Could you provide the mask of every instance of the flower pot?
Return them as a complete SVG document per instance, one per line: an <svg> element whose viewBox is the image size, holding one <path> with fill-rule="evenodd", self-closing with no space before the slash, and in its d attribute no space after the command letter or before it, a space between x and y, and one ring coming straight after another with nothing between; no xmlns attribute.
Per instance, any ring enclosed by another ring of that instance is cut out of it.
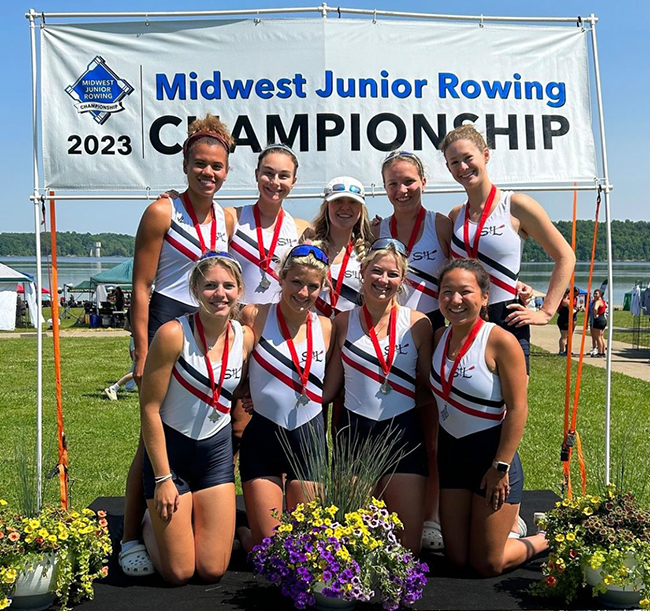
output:
<svg viewBox="0 0 650 611"><path fill-rule="evenodd" d="M612 585L606 586L606 592L598 591L598 597L604 605L613 608L625 609L628 608L638 608L642 596L640 591L637 590L643 587L642 581L637 580L634 584L624 586ZM585 579L588 585L594 587L601 583L602 577L599 570L594 570L588 565L584 567ZM624 562L629 567L635 566L636 560L633 554L629 554Z"/></svg>
<svg viewBox="0 0 650 611"><path fill-rule="evenodd" d="M313 593L316 599L315 608L320 611L328 611L332 610L343 611L349 611L355 607L356 601L344 600L346 599L327 597L322 594L322 590L326 587L326 583L319 582L314 587Z"/></svg>
<svg viewBox="0 0 650 611"><path fill-rule="evenodd" d="M36 561L21 571L16 580L14 592L12 598L11 608L26 611L42 611L49 608L55 600L58 561L53 554L46 554L41 561Z"/></svg>

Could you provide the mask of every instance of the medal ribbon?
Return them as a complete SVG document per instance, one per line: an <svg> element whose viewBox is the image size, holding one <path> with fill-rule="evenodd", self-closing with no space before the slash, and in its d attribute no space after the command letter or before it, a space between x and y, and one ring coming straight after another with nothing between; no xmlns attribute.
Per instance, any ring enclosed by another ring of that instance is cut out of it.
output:
<svg viewBox="0 0 650 611"><path fill-rule="evenodd" d="M364 303L362 310L370 338L384 375L384 379L387 379L394 360L396 345L396 335L397 307L393 304L389 317L388 333L389 347L388 358L385 359L379 343L379 341L373 325L372 319Z"/></svg>
<svg viewBox="0 0 650 611"><path fill-rule="evenodd" d="M407 245L407 253L410 253L417 239L421 225L426 215L426 211L424 207L421 206L419 211ZM397 223L394 215L392 215L390 221L390 227L391 237L398 240L397 229Z"/></svg>
<svg viewBox="0 0 650 611"><path fill-rule="evenodd" d="M202 322L198 313L194 314L194 322L200 338L203 344L204 352L204 356L208 372L212 394L212 401L210 404L215 410L219 400L226 371L228 362L229 348L229 334L231 327L230 321L227 323L221 361L221 368L219 380L217 387L215 389L214 373L211 361L208 355L209 351L204 329Z"/></svg>
<svg viewBox="0 0 650 611"><path fill-rule="evenodd" d="M453 379L458 366L461 360L469 350L484 322L482 318L478 318L471 330L469 334L455 358L450 373L449 378L445 378L445 366L452 333L450 328L445 344L441 359L440 376L443 398L448 402L453 384Z"/></svg>
<svg viewBox="0 0 650 611"><path fill-rule="evenodd" d="M206 246L194 208L187 191L181 196L187 212L193 224L199 240L202 254L210 250L214 251L216 248L216 238L217 232L216 219L213 206L211 209L210 245L209 250Z"/></svg>
<svg viewBox="0 0 650 611"><path fill-rule="evenodd" d="M486 202L479 221L474 238L474 244L470 246L469 233L469 201L465 206L465 217L463 231L463 235L466 252L469 258L477 259L478 257L480 235L484 227L490 212L496 193L496 186L493 184Z"/></svg>
<svg viewBox="0 0 650 611"><path fill-rule="evenodd" d="M270 266L278 241L284 217L284 210L280 208L273 233L271 244L266 254L263 239L263 231L261 226L261 222L259 208L257 202L253 207L253 211L256 228L258 253L259 253L259 264L263 271L274 277L276 276Z"/></svg>
<svg viewBox="0 0 650 611"><path fill-rule="evenodd" d="M306 360L304 370L301 371L300 364L293 339L290 334L287 324L279 304L277 305L277 317L281 332L288 345L293 364L298 375L302 386L302 395L306 395L306 389L312 362L313 352L313 343L311 322L311 315L308 311L306 322L306 333L307 349Z"/></svg>
<svg viewBox="0 0 650 611"><path fill-rule="evenodd" d="M327 274L330 284L330 301L331 309L334 310L339 299L345 276L345 272L350 259L353 247L352 241L349 241L346 247L344 257L340 269L335 287L333 283L330 268L327 269Z"/></svg>

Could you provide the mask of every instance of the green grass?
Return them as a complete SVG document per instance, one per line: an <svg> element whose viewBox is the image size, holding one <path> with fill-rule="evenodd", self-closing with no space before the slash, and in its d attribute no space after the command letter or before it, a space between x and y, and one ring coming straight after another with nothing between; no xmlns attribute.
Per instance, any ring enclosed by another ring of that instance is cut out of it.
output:
<svg viewBox="0 0 650 611"><path fill-rule="evenodd" d="M122 495L127 471L137 444L139 430L137 394L121 392L118 402L110 402L102 390L129 369L128 337L108 337L65 337L61 339L64 420L69 449L72 502L77 507L86 506L97 497ZM562 465L559 459L562 438L564 411L564 362L543 351L535 349L531 359L531 378L529 394L529 418L520 451L526 474L526 488L560 490L562 479ZM29 444L33 454L36 420L36 338L0 339L0 361L3 373L0 389L0 406L3 416L0 422L0 497L15 503L18 499L17 448ZM645 456L650 434L650 384L613 372L612 377L611 476L614 481L623 463L627 468L625 486L650 503L650 490L646 490L646 482L650 481L650 465ZM594 492L603 484L604 472L605 370L584 365L577 426L582 441L587 469L588 490ZM51 339L44 339L44 444L47 456L45 463L46 471L56 464L56 402ZM50 481L46 488L46 500L57 501L57 481ZM574 455L572 474L574 490L579 491L580 479Z"/></svg>

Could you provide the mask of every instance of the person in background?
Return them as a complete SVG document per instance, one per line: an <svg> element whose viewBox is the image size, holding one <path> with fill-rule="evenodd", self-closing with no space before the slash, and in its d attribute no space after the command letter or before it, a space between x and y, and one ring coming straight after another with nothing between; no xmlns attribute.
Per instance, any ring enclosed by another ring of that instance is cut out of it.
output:
<svg viewBox="0 0 650 611"><path fill-rule="evenodd" d="M569 317L572 313L573 318L572 329L575 330L575 326L577 322L577 309L574 304L572 307L570 300L570 289L566 289L557 311L557 325L560 332L560 337L558 341L559 347L558 356L567 356L567 351L569 328Z"/></svg>
<svg viewBox="0 0 650 611"><path fill-rule="evenodd" d="M601 290L595 288L594 293L592 309L593 313L593 321L591 331L592 339L595 343L596 350L596 354L591 353L591 356L602 357L606 357L606 346L604 336L604 331L607 326L607 319L606 315L608 306L604 299Z"/></svg>
<svg viewBox="0 0 650 611"><path fill-rule="evenodd" d="M134 342L134 380L140 384L149 345L159 327L165 323L187 313L195 311L198 305L189 288L189 276L195 262L207 251L226 251L229 237L234 227L234 219L212 200L228 176L230 150L233 140L226 126L215 116L207 114L205 118L195 120L188 128L188 136L183 145L183 170L187 179L187 189L177 197L162 196L147 207L140 222L136 236L133 275L133 288L131 312ZM123 536L119 562L122 569L128 576L141 576L151 574L154 570L145 548L139 540L140 526L145 509L142 482L143 443L141 439L127 479Z"/></svg>
<svg viewBox="0 0 650 611"><path fill-rule="evenodd" d="M440 309L450 324L436 333L430 380L437 404L439 417L438 464L440 483L440 515L446 557L458 569L470 568L482 576L494 576L515 567L548 548L545 536L542 532L525 538L510 538L511 528L518 515L524 486L522 466L517 452L527 417L527 375L524 355L516 338L497 325L486 321L491 284L489 275L476 259L454 259L440 273Z"/></svg>
<svg viewBox="0 0 650 611"><path fill-rule="evenodd" d="M130 319L130 310L127 310L125 314L124 325L124 330L130 332L129 343L129 353L131 360L131 369L115 383L104 389L104 393L107 395L108 399L114 401L118 400L118 392L121 387L125 387L126 391L134 391L138 388L133 379L134 357L134 343L132 329Z"/></svg>

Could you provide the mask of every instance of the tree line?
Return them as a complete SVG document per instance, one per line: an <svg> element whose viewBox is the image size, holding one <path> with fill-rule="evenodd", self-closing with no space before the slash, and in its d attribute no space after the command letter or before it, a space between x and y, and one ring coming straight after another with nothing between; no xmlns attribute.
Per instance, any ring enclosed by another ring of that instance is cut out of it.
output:
<svg viewBox="0 0 650 611"><path fill-rule="evenodd" d="M127 234L103 233L97 234L70 232L57 232L57 255L62 256L88 256L96 241L101 243L101 256L111 256L132 257L134 252L135 237ZM645 221L615 220L611 222L613 261L650 261L650 222ZM35 256L35 241L32 233L0 233L0 256ZM589 261L591 257L594 221L578 220L576 224L576 256L578 261ZM530 238L524 242L523 262L543 262L551 260L539 245ZM595 260L604 262L607 258L606 233L605 223L598 223ZM570 244L572 237L572 223L568 221L558 221L553 223ZM41 237L44 255L50 252L50 233L43 233Z"/></svg>
<svg viewBox="0 0 650 611"><path fill-rule="evenodd" d="M57 256L89 256L97 241L101 243L101 255L108 257L132 257L134 252L135 237L127 234L103 233L96 234L71 232L56 232ZM36 256L34 233L0 233L0 256ZM50 233L41 233L42 255L51 253Z"/></svg>

